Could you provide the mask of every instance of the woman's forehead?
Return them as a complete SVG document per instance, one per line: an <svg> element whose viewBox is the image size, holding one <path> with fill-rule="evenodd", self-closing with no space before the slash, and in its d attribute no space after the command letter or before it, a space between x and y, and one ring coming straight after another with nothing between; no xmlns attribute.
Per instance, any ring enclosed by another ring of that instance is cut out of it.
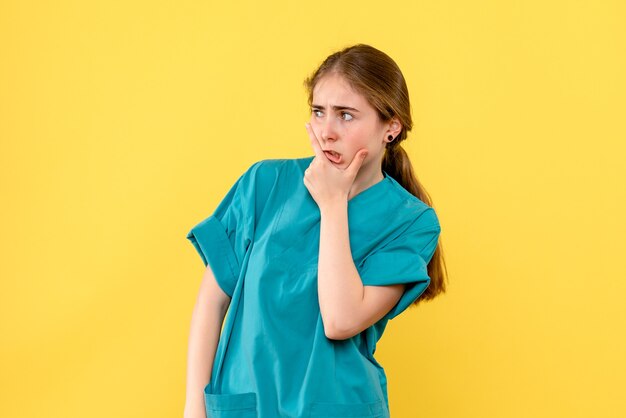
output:
<svg viewBox="0 0 626 418"><path fill-rule="evenodd" d="M321 77L316 84L313 90L313 104L324 105L328 102L332 106L345 106L357 108L361 108L368 103L361 94L354 90L344 77L335 73L328 75Z"/></svg>

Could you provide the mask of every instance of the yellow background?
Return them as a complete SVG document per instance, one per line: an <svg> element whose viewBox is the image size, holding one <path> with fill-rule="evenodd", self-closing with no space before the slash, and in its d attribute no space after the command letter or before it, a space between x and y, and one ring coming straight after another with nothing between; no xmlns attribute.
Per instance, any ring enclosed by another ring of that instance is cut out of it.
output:
<svg viewBox="0 0 626 418"><path fill-rule="evenodd" d="M191 226L208 216L244 169L259 159L312 156L303 124L308 116L302 80L331 52L356 42L369 43L392 56L404 72L411 94L415 127L405 145L439 215L450 280L448 293L391 321L376 354L388 373L391 417L626 417L626 271L624 260L626 253L626 127L626 8L622 1L343 1L339 2L69 1L41 2L3 0L0 4L0 176L1 187L0 340L0 417L182 417L189 323L204 264L185 237Z"/></svg>

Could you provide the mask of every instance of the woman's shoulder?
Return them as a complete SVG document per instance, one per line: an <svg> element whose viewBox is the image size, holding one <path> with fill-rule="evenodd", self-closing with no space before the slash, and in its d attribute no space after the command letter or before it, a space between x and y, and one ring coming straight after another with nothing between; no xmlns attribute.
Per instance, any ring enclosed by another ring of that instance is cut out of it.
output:
<svg viewBox="0 0 626 418"><path fill-rule="evenodd" d="M250 165L246 172L254 176L255 178L267 181L276 181L280 176L285 175L298 173L303 174L304 170L308 167L313 157L303 157L301 158L275 158L258 160Z"/></svg>
<svg viewBox="0 0 626 418"><path fill-rule="evenodd" d="M389 189L390 199L393 200L393 205L400 210L396 213L406 220L408 223L412 223L414 227L418 226L439 225L439 221L435 209L411 193L392 177L387 175L390 185Z"/></svg>
<svg viewBox="0 0 626 418"><path fill-rule="evenodd" d="M422 212L429 209L433 209L433 208L403 187L399 182L385 172L386 177L390 184L390 192L398 202L402 204L406 209L413 210L421 213Z"/></svg>
<svg viewBox="0 0 626 418"><path fill-rule="evenodd" d="M255 161L248 166L243 175L255 179L256 181L263 180L275 179L279 174L282 169L283 163L283 159L263 159Z"/></svg>

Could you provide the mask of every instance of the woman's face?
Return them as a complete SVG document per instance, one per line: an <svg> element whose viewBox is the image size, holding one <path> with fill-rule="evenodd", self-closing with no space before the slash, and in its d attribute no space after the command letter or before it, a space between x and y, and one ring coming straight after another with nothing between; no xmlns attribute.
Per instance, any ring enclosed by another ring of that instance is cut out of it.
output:
<svg viewBox="0 0 626 418"><path fill-rule="evenodd" d="M326 155L336 167L343 169L347 168L358 151L363 148L368 149L368 155L363 162L360 171L365 170L374 176L375 170L380 171L385 144L390 141L386 138L390 133L394 138L402 129L395 119L389 122L382 122L379 118L377 112L362 95L354 91L341 75L331 73L321 78L314 87L310 123L312 128L320 143L322 149L333 151L339 155L339 161L333 161L333 156Z"/></svg>

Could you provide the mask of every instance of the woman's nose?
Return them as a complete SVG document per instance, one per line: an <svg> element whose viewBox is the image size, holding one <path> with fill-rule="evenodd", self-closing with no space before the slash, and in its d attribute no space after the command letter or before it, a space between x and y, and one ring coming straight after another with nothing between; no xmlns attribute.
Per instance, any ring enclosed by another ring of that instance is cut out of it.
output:
<svg viewBox="0 0 626 418"><path fill-rule="evenodd" d="M333 141L337 139L337 133L332 118L327 117L322 121L320 134L321 138L325 141Z"/></svg>

